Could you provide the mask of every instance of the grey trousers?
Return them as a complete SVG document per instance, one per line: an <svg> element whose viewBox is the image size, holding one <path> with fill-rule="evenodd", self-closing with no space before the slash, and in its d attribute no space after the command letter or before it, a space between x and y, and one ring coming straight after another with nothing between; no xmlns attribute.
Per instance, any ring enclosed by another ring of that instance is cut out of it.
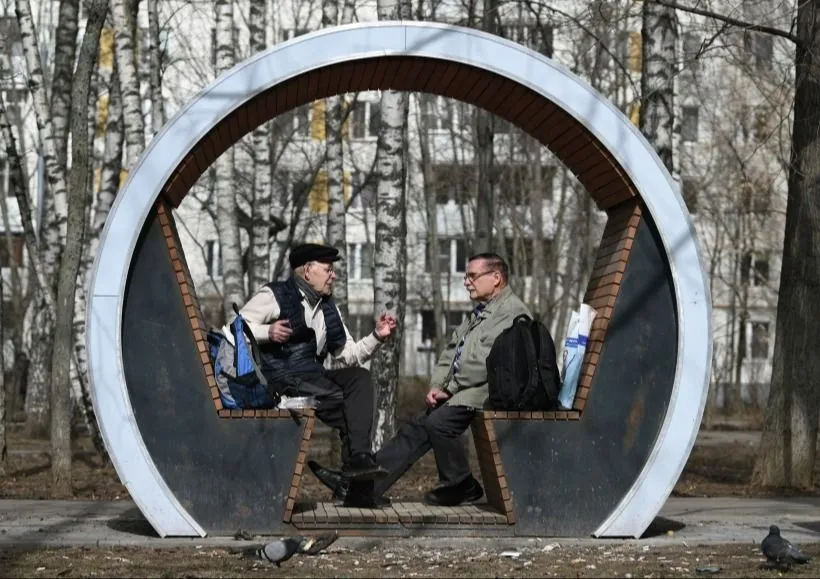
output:
<svg viewBox="0 0 820 579"><path fill-rule="evenodd" d="M433 450L438 471L440 486L445 487L458 485L471 475L467 452L462 435L470 425L475 413L474 409L469 407L444 405L437 408L420 413L408 422L401 425L395 437L388 441L376 454L376 462L390 472L387 476L376 483L374 491L377 496L383 493L429 450Z"/></svg>

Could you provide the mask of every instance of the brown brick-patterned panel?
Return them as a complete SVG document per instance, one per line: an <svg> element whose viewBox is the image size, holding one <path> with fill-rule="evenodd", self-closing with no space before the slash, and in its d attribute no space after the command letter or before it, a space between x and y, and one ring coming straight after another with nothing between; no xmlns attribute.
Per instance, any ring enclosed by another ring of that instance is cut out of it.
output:
<svg viewBox="0 0 820 579"><path fill-rule="evenodd" d="M416 502L394 502L390 506L380 509L365 509L337 506L330 502L304 503L296 503L290 522L299 528L332 529L338 530L357 529L370 525L388 525L408 527L440 528L451 532L457 530L459 526L505 526L509 525L507 517L484 505L464 505L456 507L434 506Z"/></svg>
<svg viewBox="0 0 820 579"><path fill-rule="evenodd" d="M213 371L207 344L206 328L188 266L183 253L174 219L170 209L164 200L160 199L156 202L157 218L161 226L171 261L181 292L191 326L198 354L203 365L210 394L217 411L223 411L222 405Z"/></svg>
<svg viewBox="0 0 820 579"><path fill-rule="evenodd" d="M641 207L637 200L633 199L611 209L585 296L583 300L597 311L591 328L573 408L580 413L585 407L602 347L629 258L632 246L642 214Z"/></svg>
<svg viewBox="0 0 820 579"><path fill-rule="evenodd" d="M291 78L242 104L221 121L183 158L163 189L163 196L173 206L178 206L196 181L222 153L257 126L291 109L325 97L346 92L388 89L422 91L464 101L486 109L521 127L553 151L579 179L601 209L607 210L637 195L635 187L616 161L591 132L574 118L539 94L500 75L459 63L437 61L415 56L392 56L337 63Z"/></svg>
<svg viewBox="0 0 820 579"><path fill-rule="evenodd" d="M306 463L309 444L315 423L315 414L313 409L306 409L303 414L306 418L303 425L302 436L299 452L297 456L291 487L289 491L283 518L284 522L290 522L293 511L300 489L302 474Z"/></svg>
<svg viewBox="0 0 820 579"><path fill-rule="evenodd" d="M514 524L515 520L512 499L507 483L493 424L494 413L484 412L478 414L471 424L473 437L476 448L479 465L487 499L489 504L505 515L508 524Z"/></svg>

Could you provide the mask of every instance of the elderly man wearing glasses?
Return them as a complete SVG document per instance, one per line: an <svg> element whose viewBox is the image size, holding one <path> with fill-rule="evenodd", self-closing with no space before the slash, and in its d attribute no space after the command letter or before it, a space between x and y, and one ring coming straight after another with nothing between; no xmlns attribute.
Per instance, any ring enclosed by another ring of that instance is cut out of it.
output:
<svg viewBox="0 0 820 579"><path fill-rule="evenodd" d="M336 276L332 264L341 258L335 248L316 244L301 244L290 249L289 260L293 273L286 281L269 283L258 291L240 310L259 345L262 358L261 370L270 383L289 396L314 396L317 402L316 414L319 419L339 431L342 442L343 471L346 478L368 480L385 475L385 470L377 465L372 454L371 435L374 412L374 391L370 371L360 367L396 329L396 318L383 312L376 322L373 333L357 341L352 338L332 297L332 286ZM346 367L327 370L324 362L331 357Z"/></svg>
<svg viewBox="0 0 820 579"><path fill-rule="evenodd" d="M483 488L471 473L462 435L470 425L476 410L484 407L489 395L487 382L486 359L495 340L521 314L531 315L529 310L508 286L508 265L498 254L484 253L470 257L463 285L476 305L473 311L453 333L432 374L431 387L426 397L427 410L401 426L395 437L386 443L376 455L376 462L389 472L385 478L369 484L367 491L362 490L363 484L351 486L342 473L327 469L311 460L309 466L319 480L334 490L334 498L342 499L349 488L356 488L356 495L372 494L372 503L380 505L389 502L381 496L393 483L431 448L434 453L439 475L439 486L425 495L425 501L432 505L452 506L479 500L483 495Z"/></svg>

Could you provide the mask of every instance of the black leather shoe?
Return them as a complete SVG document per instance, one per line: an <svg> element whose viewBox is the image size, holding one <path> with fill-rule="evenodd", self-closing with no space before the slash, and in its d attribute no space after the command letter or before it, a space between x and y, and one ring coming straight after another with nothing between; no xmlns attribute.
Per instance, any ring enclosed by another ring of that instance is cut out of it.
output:
<svg viewBox="0 0 820 579"><path fill-rule="evenodd" d="M440 487L426 493L424 497L425 502L432 505L443 506L457 506L466 502L474 502L480 499L484 494L483 489L478 481L471 474L467 479L455 486Z"/></svg>
<svg viewBox="0 0 820 579"><path fill-rule="evenodd" d="M355 480L373 480L378 478L382 478L387 475L387 471L376 463L372 455L367 453L358 453L353 455L342 471L342 476Z"/></svg>
<svg viewBox="0 0 820 579"><path fill-rule="evenodd" d="M307 465L317 479L333 492L332 500L335 505L341 506L344 502L350 487L350 479L343 477L341 471L325 468L315 461L310 460Z"/></svg>

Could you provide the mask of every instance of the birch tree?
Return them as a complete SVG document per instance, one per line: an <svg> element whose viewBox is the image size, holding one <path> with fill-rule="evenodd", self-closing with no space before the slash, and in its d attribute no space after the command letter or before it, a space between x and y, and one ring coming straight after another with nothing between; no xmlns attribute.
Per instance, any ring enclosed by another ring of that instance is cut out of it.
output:
<svg viewBox="0 0 820 579"><path fill-rule="evenodd" d="M677 13L673 8L645 1L642 6L642 59L640 129L653 147L670 173L675 176L675 164L673 152L673 146L675 111L674 107L675 97L676 53L675 49L678 33Z"/></svg>
<svg viewBox="0 0 820 579"><path fill-rule="evenodd" d="M66 244L59 270L55 332L51 378L52 413L51 426L52 458L52 495L56 498L72 496L71 455L71 423L70 362L73 350L73 328L75 288L82 256L85 231L89 158L88 108L84 106L88 99L89 86L97 58L100 34L108 8L107 0L94 0L89 7L85 30L72 89L72 101L78 105L72 116L72 161L70 180Z"/></svg>
<svg viewBox="0 0 820 579"><path fill-rule="evenodd" d="M272 201L271 133L270 122L266 122L255 128L252 134L253 188L253 200L251 204L251 216L252 222L250 240L249 289L255 291L270 281L270 237L271 215L275 210ZM250 48L253 55L267 48L268 11L268 0L250 0L248 25L250 34Z"/></svg>
<svg viewBox="0 0 820 579"><path fill-rule="evenodd" d="M151 109L152 133L155 134L159 132L165 123L165 113L164 100L162 94L162 68L160 42L159 9L157 0L147 0L148 24L149 22L148 46L144 49L148 51L150 64L149 79L151 99Z"/></svg>
<svg viewBox="0 0 820 579"><path fill-rule="evenodd" d="M371 370L378 386L374 446L378 448L395 433L396 424L395 417L401 346L403 342L406 290L406 180L408 97L406 93L388 90L382 92L380 107L381 120L376 151L377 194L375 242L374 307L375 312L387 310L395 314L398 321L396 333L392 340L379 349L373 359ZM412 7L407 0L378 0L377 7L379 20L394 20L409 19Z"/></svg>
<svg viewBox="0 0 820 579"><path fill-rule="evenodd" d="M223 284L223 308L226 315L230 315L232 303L242 304L246 298L243 287L240 239L237 215L237 202L234 184L234 150L232 146L215 161L215 185L217 204L217 227L219 236L222 260ZM221 74L235 65L233 0L215 0L216 28L216 73Z"/></svg>
<svg viewBox="0 0 820 579"><path fill-rule="evenodd" d="M48 429L48 418L50 411L48 388L50 384L50 363L53 345L53 317L48 315L49 309L42 305L48 302L54 303L54 281L62 250L61 231L65 224L66 192L66 166L59 159L59 145L52 122L54 111L50 109L44 74L40 58L40 51L29 0L16 0L15 6L28 75L28 86L33 98L39 141L47 182L44 216L48 221L42 229L41 239L44 273L50 281L41 287L41 294L36 303L32 351L32 371L26 398L27 428L29 435L43 437ZM53 200L54 211L49 214L49 203Z"/></svg>
<svg viewBox="0 0 820 579"><path fill-rule="evenodd" d="M130 171L134 168L145 146L145 126L141 108L140 85L137 62L136 45L136 10L137 4L129 0L111 0L111 10L114 27L115 42L116 48L115 52L123 104L123 112L126 120L125 127L126 156L125 165L126 170Z"/></svg>

